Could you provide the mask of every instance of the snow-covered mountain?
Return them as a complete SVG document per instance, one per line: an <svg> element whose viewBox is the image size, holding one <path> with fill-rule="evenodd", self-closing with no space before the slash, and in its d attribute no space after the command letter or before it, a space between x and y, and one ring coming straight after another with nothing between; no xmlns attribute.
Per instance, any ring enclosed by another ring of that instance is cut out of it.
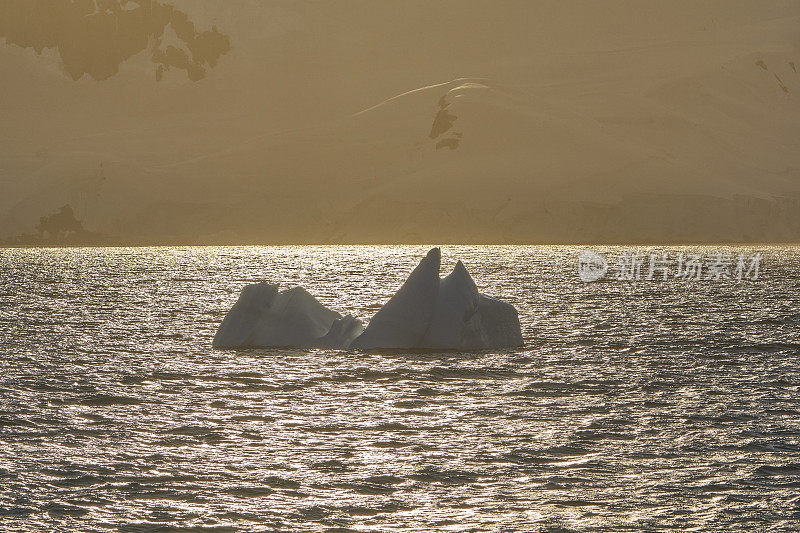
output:
<svg viewBox="0 0 800 533"><path fill-rule="evenodd" d="M200 35L215 28L231 45L198 81L177 67L155 76L152 49L168 49L152 37L146 50L120 62L118 74L98 83L88 75L73 81L56 48L35 49L16 43L0 46L1 111L0 176L6 192L0 199L0 235L29 231L40 217L68 202L88 228L114 235L120 242L464 242L793 241L800 235L800 64L800 6L795 2L604 2L559 2L375 3L174 2Z"/></svg>

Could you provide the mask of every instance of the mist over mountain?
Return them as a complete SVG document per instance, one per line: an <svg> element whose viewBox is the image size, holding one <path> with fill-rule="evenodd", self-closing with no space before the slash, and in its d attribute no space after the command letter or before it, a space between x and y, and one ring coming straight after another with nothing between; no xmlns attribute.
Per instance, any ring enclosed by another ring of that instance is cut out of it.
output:
<svg viewBox="0 0 800 533"><path fill-rule="evenodd" d="M120 243L234 244L300 242L649 242L796 241L800 231L800 7L794 1L555 2L326 2L61 0L57 2L11 0L0 6L0 188L0 238L33 231L39 219L68 204L86 229Z"/></svg>

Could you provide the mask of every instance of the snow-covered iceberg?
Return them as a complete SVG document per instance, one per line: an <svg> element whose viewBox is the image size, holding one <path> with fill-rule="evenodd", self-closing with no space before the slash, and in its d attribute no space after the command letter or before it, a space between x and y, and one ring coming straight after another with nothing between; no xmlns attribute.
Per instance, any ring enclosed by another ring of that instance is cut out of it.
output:
<svg viewBox="0 0 800 533"><path fill-rule="evenodd" d="M245 286L237 302L225 317L213 340L213 348L269 347L302 347L345 348L364 330L361 322L351 317L343 317L337 312L327 309L300 286L280 292L277 285L262 283Z"/></svg>
<svg viewBox="0 0 800 533"><path fill-rule="evenodd" d="M479 293L475 283L460 260L452 272L443 279L439 278L441 250L434 247L422 260L402 286L373 317L365 330L359 320L327 309L300 286L279 293L277 285L263 283L246 286L234 306L224 319L215 336L213 344L215 348L260 347L309 347L368 350L385 349L406 349L460 351L472 351L523 346L523 340L517 311L512 305Z"/></svg>
<svg viewBox="0 0 800 533"><path fill-rule="evenodd" d="M517 310L511 305L478 292L476 285L461 261L457 263L452 273L440 281L439 274L441 255L439 248L434 248L423 259L402 287L376 314L362 335L353 342L351 347L364 350L405 348L409 349L470 351L523 346L523 341Z"/></svg>

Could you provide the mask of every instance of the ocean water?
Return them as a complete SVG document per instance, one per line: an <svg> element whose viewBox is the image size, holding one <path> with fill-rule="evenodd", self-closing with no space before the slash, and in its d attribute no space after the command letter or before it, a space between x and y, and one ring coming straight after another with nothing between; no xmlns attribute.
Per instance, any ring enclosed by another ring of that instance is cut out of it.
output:
<svg viewBox="0 0 800 533"><path fill-rule="evenodd" d="M0 261L0 531L56 531L183 532L314 531L797 531L800 521L800 247L761 247L764 257L759 280L656 281L581 283L576 273L577 247L445 247L444 269L462 258L482 291L508 300L519 308L526 345L520 350L473 354L389 353L283 350L213 351L213 332L245 284L264 280L304 286L328 307L366 319L390 296L425 252L426 247L281 247L1 250ZM707 248L698 251L738 253L739 249Z"/></svg>

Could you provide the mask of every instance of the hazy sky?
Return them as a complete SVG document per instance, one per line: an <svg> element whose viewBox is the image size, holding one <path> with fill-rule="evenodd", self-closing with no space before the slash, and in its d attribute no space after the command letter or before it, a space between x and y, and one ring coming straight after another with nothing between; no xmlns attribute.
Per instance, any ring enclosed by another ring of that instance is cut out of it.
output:
<svg viewBox="0 0 800 533"><path fill-rule="evenodd" d="M86 227L120 242L529 242L713 240L796 240L800 219L797 202L800 179L800 4L795 1L618 1L317 2L241 0L211 1L9 0L0 4L0 136L0 237L32 231L39 218L69 203Z"/></svg>

